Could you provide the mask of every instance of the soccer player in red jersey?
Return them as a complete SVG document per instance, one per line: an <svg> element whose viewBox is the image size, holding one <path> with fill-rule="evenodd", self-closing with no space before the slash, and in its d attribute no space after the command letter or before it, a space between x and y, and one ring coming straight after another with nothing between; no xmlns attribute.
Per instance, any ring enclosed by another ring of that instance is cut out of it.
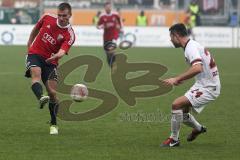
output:
<svg viewBox="0 0 240 160"><path fill-rule="evenodd" d="M73 30L69 22L69 20L72 14L71 11L71 6L67 3L61 3L58 7L57 16L46 14L40 19L33 29L30 35L27 46L28 46L28 53L26 61L26 72L25 76L32 79L32 85L31 87L33 92L39 101L40 103L40 108L43 108L45 104L49 103L49 108L51 119L50 134L58 134L58 129L57 125L56 116L58 108L58 101L56 96L57 80L57 70L58 60L68 53L69 49L73 44L75 40L75 35ZM41 80L45 86L48 93L48 97L43 95L43 90L42 86L40 82Z"/></svg>
<svg viewBox="0 0 240 160"><path fill-rule="evenodd" d="M120 17L118 13L116 12L112 12L111 2L106 2L104 5L105 13L101 14L98 22L97 27L99 29L104 29L103 39L104 43L104 49L107 56L107 60L109 65L113 68L114 67L115 57L116 42L119 37L119 34L123 32L123 25Z"/></svg>

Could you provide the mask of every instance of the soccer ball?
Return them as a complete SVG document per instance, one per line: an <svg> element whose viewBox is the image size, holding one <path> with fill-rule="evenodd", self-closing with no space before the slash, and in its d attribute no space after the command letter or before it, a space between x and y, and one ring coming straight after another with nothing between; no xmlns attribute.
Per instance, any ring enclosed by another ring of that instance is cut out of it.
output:
<svg viewBox="0 0 240 160"><path fill-rule="evenodd" d="M77 102L81 102L87 99L88 95L88 90L86 86L87 85L81 84L76 84L72 87L71 91L71 95L70 93L72 99Z"/></svg>

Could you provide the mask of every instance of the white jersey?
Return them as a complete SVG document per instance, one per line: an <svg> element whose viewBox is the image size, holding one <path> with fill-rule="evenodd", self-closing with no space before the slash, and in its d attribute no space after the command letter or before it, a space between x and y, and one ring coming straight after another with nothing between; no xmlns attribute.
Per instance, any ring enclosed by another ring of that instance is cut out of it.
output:
<svg viewBox="0 0 240 160"><path fill-rule="evenodd" d="M195 77L196 82L195 85L198 86L207 87L220 86L220 82L218 70L216 63L215 63L213 58L210 53L210 52L197 42L193 40L189 40L186 45L185 48L185 52L184 52L187 63L188 63L191 65L193 65L201 63L203 66L203 71L197 75Z"/></svg>

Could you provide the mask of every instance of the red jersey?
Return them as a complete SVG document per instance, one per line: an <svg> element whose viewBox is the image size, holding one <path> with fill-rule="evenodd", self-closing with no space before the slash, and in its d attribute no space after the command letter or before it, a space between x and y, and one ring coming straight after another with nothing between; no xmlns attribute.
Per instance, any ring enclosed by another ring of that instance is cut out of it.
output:
<svg viewBox="0 0 240 160"><path fill-rule="evenodd" d="M103 25L104 27L104 33L103 40L106 41L110 41L114 39L117 40L119 36L120 29L122 26L121 20L119 15L117 13L113 12L112 12L109 14L105 13L101 15L98 22L98 26L99 26Z"/></svg>
<svg viewBox="0 0 240 160"><path fill-rule="evenodd" d="M61 49L65 50L66 52L67 53L74 42L75 40L75 35L73 30L70 24L64 27L62 27L58 24L57 17L50 15L44 15L38 22L35 27L40 30L28 51L28 54L37 54L45 58L46 59L51 57L51 55L56 53ZM58 60L57 59L51 62L51 63L56 65L58 64Z"/></svg>

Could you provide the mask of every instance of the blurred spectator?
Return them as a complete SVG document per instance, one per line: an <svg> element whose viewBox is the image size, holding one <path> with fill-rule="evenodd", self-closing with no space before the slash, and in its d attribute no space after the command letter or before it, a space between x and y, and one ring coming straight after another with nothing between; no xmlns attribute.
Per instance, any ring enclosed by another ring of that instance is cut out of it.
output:
<svg viewBox="0 0 240 160"><path fill-rule="evenodd" d="M32 18L26 11L19 9L18 8L15 12L15 13L11 19L10 22L13 24L32 24Z"/></svg>
<svg viewBox="0 0 240 160"><path fill-rule="evenodd" d="M186 16L184 20L184 23L186 27L188 33L188 37L189 35L192 39L196 39L195 38L193 31L193 27L195 27L195 19L196 17L191 15L191 13L188 9L186 12Z"/></svg>
<svg viewBox="0 0 240 160"><path fill-rule="evenodd" d="M117 8L116 10L120 17L123 24L125 21L125 20L122 16L121 8Z"/></svg>
<svg viewBox="0 0 240 160"><path fill-rule="evenodd" d="M232 27L236 27L238 24L238 17L237 12L234 12L230 15L229 20L229 25Z"/></svg>
<svg viewBox="0 0 240 160"><path fill-rule="evenodd" d="M200 11L199 6L197 2L197 0L192 0L188 8L188 10L191 14L192 18L191 17L192 20L195 19L194 26L199 26L201 24L200 19Z"/></svg>
<svg viewBox="0 0 240 160"><path fill-rule="evenodd" d="M21 24L21 19L20 21L21 15L21 11L17 9L15 12L15 13L11 19L11 24Z"/></svg>
<svg viewBox="0 0 240 160"><path fill-rule="evenodd" d="M144 11L143 10L139 13L141 14L137 16L136 23L137 26L147 26L148 24L148 20L146 16L145 15Z"/></svg>
<svg viewBox="0 0 240 160"><path fill-rule="evenodd" d="M96 12L98 13L93 17L93 21L92 19L93 25L95 25L96 26L99 20L99 17L101 13L101 11Z"/></svg>

